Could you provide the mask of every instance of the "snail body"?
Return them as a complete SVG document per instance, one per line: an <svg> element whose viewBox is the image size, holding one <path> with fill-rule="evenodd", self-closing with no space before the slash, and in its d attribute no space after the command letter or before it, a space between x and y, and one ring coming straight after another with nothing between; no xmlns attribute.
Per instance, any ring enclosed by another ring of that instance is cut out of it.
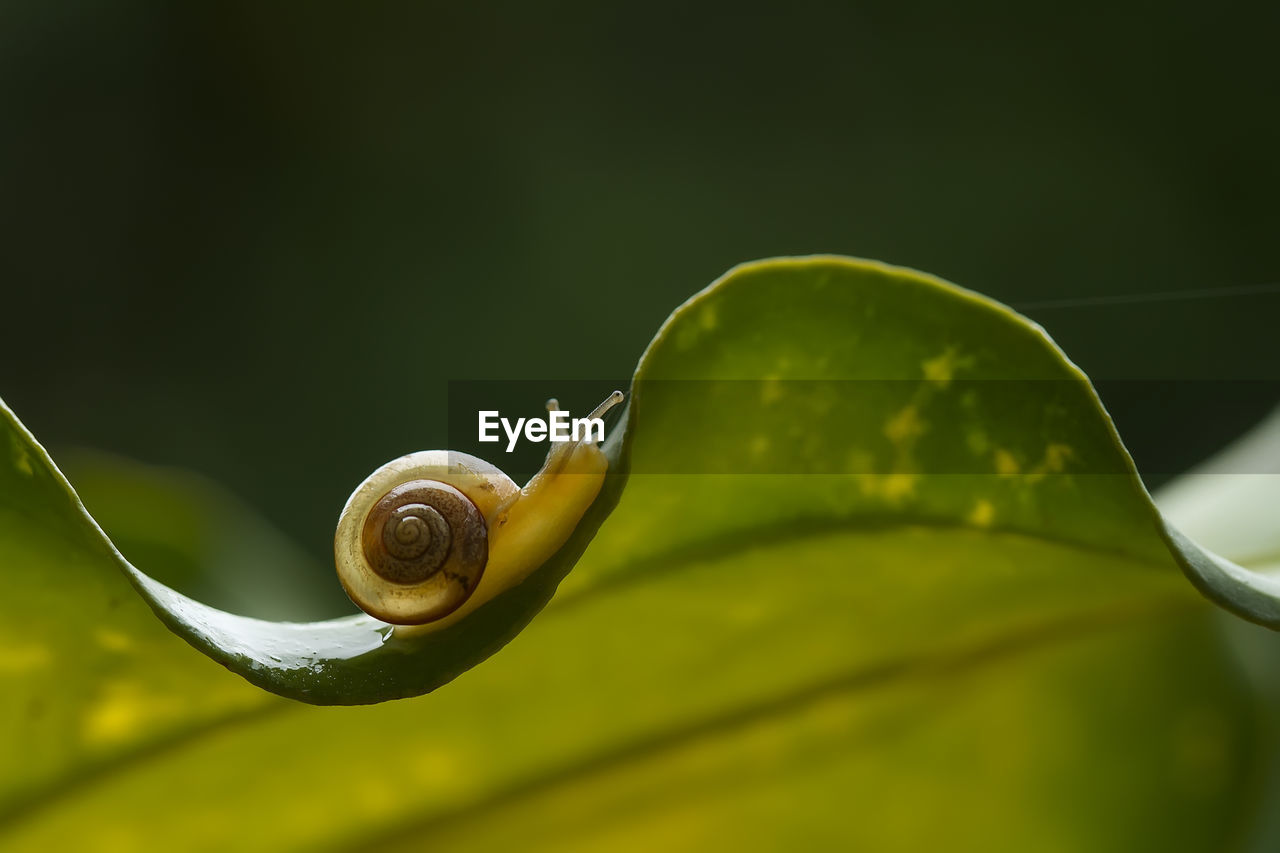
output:
<svg viewBox="0 0 1280 853"><path fill-rule="evenodd" d="M340 582L353 602L372 617L397 625L420 625L424 631L447 627L526 577L562 547L602 488L609 460L593 441L554 443L541 470L522 489L496 466L463 452L423 451L402 456L378 468L353 492L340 516L335 537L335 561ZM623 399L621 392L614 392L590 416L599 417Z"/></svg>

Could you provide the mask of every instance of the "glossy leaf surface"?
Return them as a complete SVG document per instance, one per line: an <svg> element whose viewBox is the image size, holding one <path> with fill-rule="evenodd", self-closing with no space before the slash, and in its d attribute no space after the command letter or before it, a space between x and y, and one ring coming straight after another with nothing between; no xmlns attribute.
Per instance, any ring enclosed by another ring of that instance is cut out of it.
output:
<svg viewBox="0 0 1280 853"><path fill-rule="evenodd" d="M496 656L425 697L358 708L315 708L269 696L189 650L158 623L35 443L11 425L8 464L0 467L0 561L9 585L0 636L6 714L0 839L18 849L57 849L73 844L121 850L180 838L186 847L526 849L678 849L861 846L873 849L1219 850L1250 834L1269 723L1222 641L1216 614L1178 571L1181 560L1086 381L1036 327L982 298L916 273L860 262L818 257L741 267L676 312L641 359L626 422L611 450L632 475L616 507L579 561L548 608ZM429 662L385 664L387 646L362 616L316 629L209 615L137 573L131 576L179 635L266 687L316 700L367 701L421 690L424 668L451 678L513 636L573 563L566 560L490 617L466 621L465 648L409 649ZM316 672L251 664L293 638L327 662Z"/></svg>

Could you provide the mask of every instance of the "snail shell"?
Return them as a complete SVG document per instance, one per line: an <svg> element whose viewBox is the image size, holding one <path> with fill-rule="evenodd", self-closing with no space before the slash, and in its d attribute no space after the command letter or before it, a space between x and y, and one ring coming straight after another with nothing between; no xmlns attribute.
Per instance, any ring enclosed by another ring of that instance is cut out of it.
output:
<svg viewBox="0 0 1280 853"><path fill-rule="evenodd" d="M373 617L392 624L435 630L452 623L525 578L562 547L601 490L608 467L607 457L593 441L554 443L543 467L522 490L496 466L462 452L424 451L398 458L375 470L352 494L341 514L335 536L335 560L340 581L352 601ZM600 417L624 398L615 391L589 417Z"/></svg>
<svg viewBox="0 0 1280 853"><path fill-rule="evenodd" d="M520 491L517 485L499 469L478 458L459 452L425 451L398 458L376 470L356 490L343 511L335 537L335 557L339 578L349 597L372 616L394 624L413 625L435 621L453 612L476 590L489 558L489 529L501 505Z"/></svg>

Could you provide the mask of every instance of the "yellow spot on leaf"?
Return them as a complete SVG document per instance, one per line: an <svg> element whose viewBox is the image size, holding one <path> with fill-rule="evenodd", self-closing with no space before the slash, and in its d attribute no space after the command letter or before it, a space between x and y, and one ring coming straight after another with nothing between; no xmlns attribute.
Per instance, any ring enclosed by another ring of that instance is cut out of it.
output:
<svg viewBox="0 0 1280 853"><path fill-rule="evenodd" d="M898 473L888 475L883 479L882 493L886 499L893 503L913 494L919 476L912 474Z"/></svg>
<svg viewBox="0 0 1280 853"><path fill-rule="evenodd" d="M465 765L456 755L443 749L427 750L405 757L410 760L406 768L408 774L420 780L432 782L461 778L461 771Z"/></svg>
<svg viewBox="0 0 1280 853"><path fill-rule="evenodd" d="M899 504L905 499L914 495L919 476L915 474L902 472L889 474L865 474L859 475L860 488L864 495L882 499L891 504Z"/></svg>
<svg viewBox="0 0 1280 853"><path fill-rule="evenodd" d="M1052 443L1046 448L1044 461L1042 465L1047 472L1054 473L1061 473L1065 468L1065 463L1075 454L1070 446L1058 443Z"/></svg>
<svg viewBox="0 0 1280 853"><path fill-rule="evenodd" d="M968 522L974 526L983 527L989 527L994 520L995 514L995 508L990 502L984 499L978 499L968 517Z"/></svg>
<svg viewBox="0 0 1280 853"><path fill-rule="evenodd" d="M111 629L100 628L93 633L95 640L99 646L108 651L117 652L127 652L133 648L133 641L127 635Z"/></svg>
<svg viewBox="0 0 1280 853"><path fill-rule="evenodd" d="M181 716L185 704L180 697L149 694L141 684L133 682L111 682L105 685L99 699L86 710L81 722L81 734L85 742L92 746L110 746L131 740L139 733Z"/></svg>
<svg viewBox="0 0 1280 853"><path fill-rule="evenodd" d="M760 434L753 437L750 443L750 453L757 457L765 455L768 451L770 446L770 441L767 435Z"/></svg>
<svg viewBox="0 0 1280 853"><path fill-rule="evenodd" d="M918 411L914 405L908 405L887 421L884 427L884 433L890 441L899 446L911 443L924 432L925 426L919 417Z"/></svg>
<svg viewBox="0 0 1280 853"><path fill-rule="evenodd" d="M699 322L703 329L709 331L714 330L718 325L718 312L715 304L705 304L699 314Z"/></svg>
<svg viewBox="0 0 1280 853"><path fill-rule="evenodd" d="M1020 471L1020 466L1015 457L1007 450L1000 448L995 451L994 462L996 473L1001 476L1008 477L1017 475Z"/></svg>
<svg viewBox="0 0 1280 853"><path fill-rule="evenodd" d="M1043 459L1029 473L1028 478L1029 482L1037 482L1049 474L1061 473L1065 470L1067 461L1073 457L1074 453L1070 446L1059 443L1051 443L1046 447Z"/></svg>
<svg viewBox="0 0 1280 853"><path fill-rule="evenodd" d="M0 644L0 676L9 675L21 675L47 666L52 661L52 656L47 646L36 644L15 644L4 642Z"/></svg>
<svg viewBox="0 0 1280 853"><path fill-rule="evenodd" d="M762 403L768 405L776 402L782 398L783 394L783 387L780 379L776 376L770 376L763 380L761 387L761 399Z"/></svg>
<svg viewBox="0 0 1280 853"><path fill-rule="evenodd" d="M922 369L925 379L943 388L950 384L959 363L955 349L947 348L943 353L922 363Z"/></svg>

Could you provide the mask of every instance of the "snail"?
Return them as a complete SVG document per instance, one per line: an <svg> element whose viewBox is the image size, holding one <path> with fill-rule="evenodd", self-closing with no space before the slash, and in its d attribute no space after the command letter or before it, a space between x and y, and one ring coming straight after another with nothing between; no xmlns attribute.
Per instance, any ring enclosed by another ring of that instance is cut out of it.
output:
<svg viewBox="0 0 1280 853"><path fill-rule="evenodd" d="M335 536L335 561L340 582L352 601L366 613L386 623L435 630L454 623L498 594L520 582L561 548L601 490L609 461L587 432L580 441L554 442L540 471L522 488L495 466L469 454L447 451L420 451L396 459L375 470L352 494L341 513ZM616 390L591 413L590 418L599 418L624 399ZM547 410L558 411L556 400L549 400Z"/></svg>

